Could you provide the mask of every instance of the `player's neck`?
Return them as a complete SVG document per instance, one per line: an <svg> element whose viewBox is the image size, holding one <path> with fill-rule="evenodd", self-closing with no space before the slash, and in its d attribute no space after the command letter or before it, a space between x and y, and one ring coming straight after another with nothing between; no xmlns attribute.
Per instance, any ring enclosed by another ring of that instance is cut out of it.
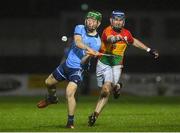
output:
<svg viewBox="0 0 180 133"><path fill-rule="evenodd" d="M97 35L97 31L95 30L92 32L87 32L88 35L93 36Z"/></svg>

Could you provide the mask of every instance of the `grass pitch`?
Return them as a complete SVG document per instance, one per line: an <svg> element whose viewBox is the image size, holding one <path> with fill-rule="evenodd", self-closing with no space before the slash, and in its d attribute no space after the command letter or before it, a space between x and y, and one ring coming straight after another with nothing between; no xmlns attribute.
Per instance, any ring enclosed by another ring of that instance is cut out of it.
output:
<svg viewBox="0 0 180 133"><path fill-rule="evenodd" d="M164 131L169 132L174 131L172 132L180 131L180 97L135 97L121 96L119 99L115 100L111 97L108 104L105 108L100 116L96 122L95 127L88 127L87 125L88 117L94 109L98 97L91 97L79 96L77 103L77 106L75 118L75 129L66 129L65 127L67 116L66 102L65 98L60 98L60 103L56 105L51 105L44 109L38 109L36 106L37 102L43 97L0 97L0 131L10 131L8 132L17 131L30 131L45 132L49 131L54 132L71 132L75 131L92 132L129 132L133 131L138 132L142 131L144 132L149 131L153 132Z"/></svg>

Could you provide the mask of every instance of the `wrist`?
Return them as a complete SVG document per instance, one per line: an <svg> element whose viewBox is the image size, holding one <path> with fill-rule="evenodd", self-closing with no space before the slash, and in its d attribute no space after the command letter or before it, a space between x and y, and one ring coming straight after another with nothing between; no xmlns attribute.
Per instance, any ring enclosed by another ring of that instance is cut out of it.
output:
<svg viewBox="0 0 180 133"><path fill-rule="evenodd" d="M83 48L84 50L88 50L88 48L85 44Z"/></svg>

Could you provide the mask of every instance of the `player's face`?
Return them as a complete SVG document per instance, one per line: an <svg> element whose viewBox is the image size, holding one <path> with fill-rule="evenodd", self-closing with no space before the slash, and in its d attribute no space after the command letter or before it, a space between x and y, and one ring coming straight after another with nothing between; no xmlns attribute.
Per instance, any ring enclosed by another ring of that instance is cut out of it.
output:
<svg viewBox="0 0 180 133"><path fill-rule="evenodd" d="M86 27L87 27L89 32L92 32L98 28L99 24L100 23L96 20L92 18L87 18L85 21Z"/></svg>
<svg viewBox="0 0 180 133"><path fill-rule="evenodd" d="M115 17L111 19L111 25L116 28L120 28L119 29L123 28L124 24L124 19L117 17Z"/></svg>

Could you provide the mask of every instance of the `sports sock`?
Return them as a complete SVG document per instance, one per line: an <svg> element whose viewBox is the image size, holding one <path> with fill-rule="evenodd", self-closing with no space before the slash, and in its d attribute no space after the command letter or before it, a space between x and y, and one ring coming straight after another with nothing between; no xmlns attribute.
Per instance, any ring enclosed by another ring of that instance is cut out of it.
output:
<svg viewBox="0 0 180 133"><path fill-rule="evenodd" d="M48 92L49 96L56 96L56 89L54 89L48 88Z"/></svg>
<svg viewBox="0 0 180 133"><path fill-rule="evenodd" d="M68 115L68 120L67 125L73 125L74 119L74 115Z"/></svg>

